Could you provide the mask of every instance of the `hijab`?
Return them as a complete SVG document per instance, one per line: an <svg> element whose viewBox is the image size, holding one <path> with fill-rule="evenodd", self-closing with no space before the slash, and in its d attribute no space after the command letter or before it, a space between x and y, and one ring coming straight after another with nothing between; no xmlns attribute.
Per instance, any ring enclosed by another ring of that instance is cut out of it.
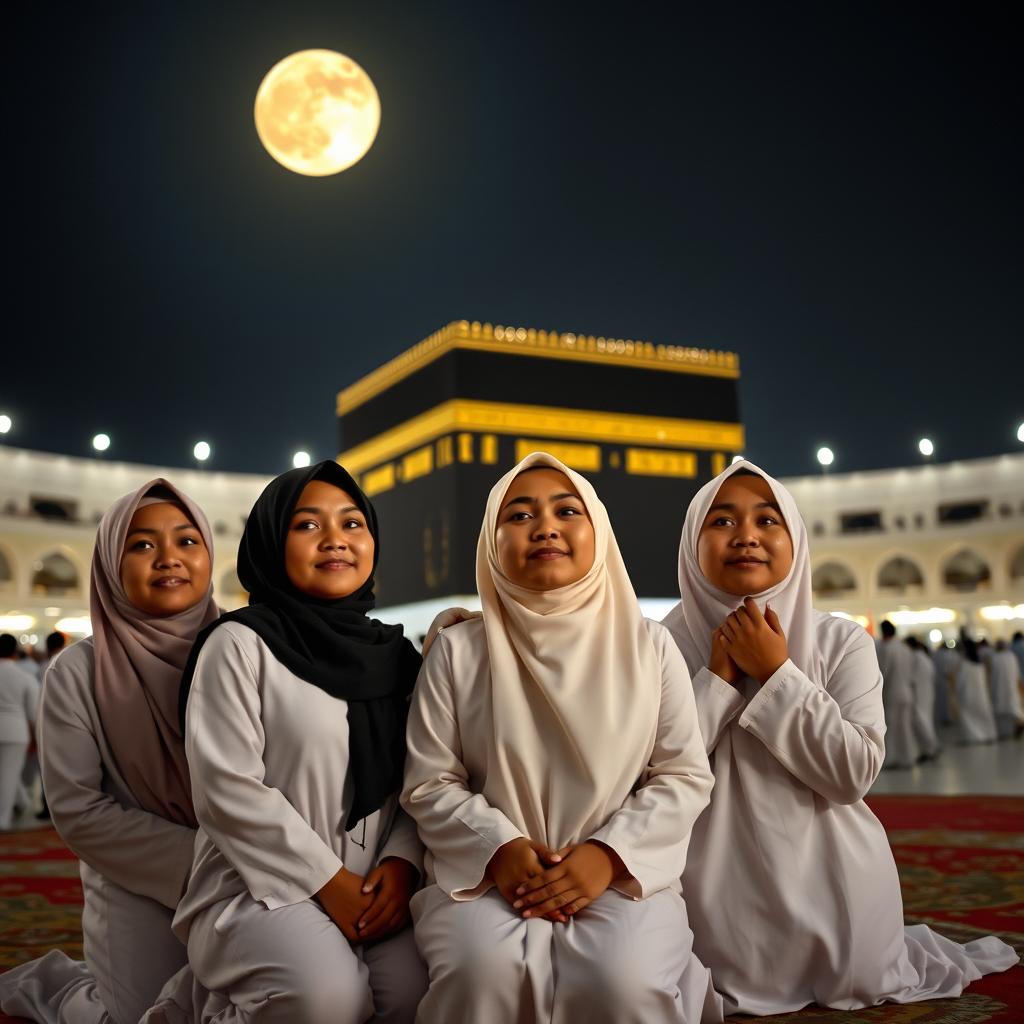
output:
<svg viewBox="0 0 1024 1024"><path fill-rule="evenodd" d="M712 634L741 603L744 598L718 589L703 574L698 564L697 546L701 527L723 483L740 470L760 476L769 484L791 537L794 560L785 578L767 590L753 596L762 613L769 605L778 616L787 641L789 658L810 679L822 686L826 683L826 670L815 640L809 548L806 529L794 498L783 485L752 463L742 459L729 467L699 490L692 500L685 516L679 552L679 573L680 601L663 620L677 641L692 676L709 664Z"/></svg>
<svg viewBox="0 0 1024 1024"><path fill-rule="evenodd" d="M270 482L256 502L248 518L240 544L237 567L240 583L249 594L249 606L226 614L199 635L182 680L179 709L182 723L199 652L213 630L225 622L238 622L253 630L282 664L298 677L346 703L350 735L349 771L354 785L354 798L346 829L380 808L401 785L405 751L405 725L409 698L421 659L399 625L386 625L367 616L374 607L374 576L381 549L376 511L348 472L331 460L314 465L286 472ZM374 541L373 572L355 593L341 599L325 600L304 593L289 581L285 566L285 544L294 509L305 486L316 479L329 483L349 493L363 514Z"/></svg>
<svg viewBox="0 0 1024 1024"><path fill-rule="evenodd" d="M93 631L94 667L94 692L99 718L118 770L141 807L170 821L194 827L196 823L177 709L179 682L197 633L218 617L211 586L205 596L190 608L173 616L157 617L144 614L129 601L121 581L120 567L129 525L136 511L151 504L171 503L180 507L196 526L213 561L213 541L208 521L199 507L165 479L157 478L113 503L99 522L91 569L90 612Z"/></svg>
<svg viewBox="0 0 1024 1024"><path fill-rule="evenodd" d="M489 496L478 544L476 573L489 658L494 741L489 752L484 796L526 834L555 848L583 839L601 826L628 796L649 762L656 732L661 692L661 663L647 630L605 509L591 483L546 453L532 453L496 483ZM580 495L596 533L594 564L579 581L553 590L535 591L515 584L502 572L495 541L504 496L514 479L526 469L545 465L566 475Z"/></svg>

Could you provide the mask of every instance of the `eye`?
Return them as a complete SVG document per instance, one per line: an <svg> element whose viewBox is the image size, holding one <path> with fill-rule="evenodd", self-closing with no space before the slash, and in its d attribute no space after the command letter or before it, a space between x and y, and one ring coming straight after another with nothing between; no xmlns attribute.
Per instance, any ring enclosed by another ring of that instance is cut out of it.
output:
<svg viewBox="0 0 1024 1024"><path fill-rule="evenodd" d="M715 526L731 526L735 524L730 517L722 515L724 516L719 516L712 520L710 525Z"/></svg>
<svg viewBox="0 0 1024 1024"><path fill-rule="evenodd" d="M355 529L362 528L364 525L360 520L356 519L350 519L344 522L345 528L351 528Z"/></svg>
<svg viewBox="0 0 1024 1024"><path fill-rule="evenodd" d="M582 510L571 506L567 506L560 509L558 513L560 515L569 518L575 517L584 515L583 514Z"/></svg>
<svg viewBox="0 0 1024 1024"><path fill-rule="evenodd" d="M511 513L508 517L507 521L512 522L522 522L530 518L531 518L530 513L520 510Z"/></svg>
<svg viewBox="0 0 1024 1024"><path fill-rule="evenodd" d="M140 539L133 543L130 548L131 551L139 551L144 550L153 546L151 541L144 539Z"/></svg>
<svg viewBox="0 0 1024 1024"><path fill-rule="evenodd" d="M179 539L182 546L194 546L200 543L199 539L195 537L183 537Z"/></svg>
<svg viewBox="0 0 1024 1024"><path fill-rule="evenodd" d="M314 520L302 520L304 521L299 521L293 524L293 530L300 531L306 531L319 528L319 523Z"/></svg>
<svg viewBox="0 0 1024 1024"><path fill-rule="evenodd" d="M767 515L761 518L760 522L762 525L766 525L770 526L779 525L779 520L773 516Z"/></svg>

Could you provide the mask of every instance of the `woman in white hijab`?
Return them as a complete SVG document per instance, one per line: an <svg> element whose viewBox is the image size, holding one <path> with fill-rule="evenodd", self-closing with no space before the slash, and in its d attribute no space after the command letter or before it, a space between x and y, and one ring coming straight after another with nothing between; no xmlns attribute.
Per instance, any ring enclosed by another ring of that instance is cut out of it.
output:
<svg viewBox="0 0 1024 1024"><path fill-rule="evenodd" d="M711 782L685 666L666 630L642 618L604 507L589 482L547 454L533 453L500 480L490 494L478 545L477 580L484 615L443 631L424 662L411 708L403 805L416 821L427 850L427 887L412 900L417 940L430 972L431 988L418 1009L419 1024L525 1024L532 1021L654 1024L721 1019L721 1008L706 971L690 952L690 933L679 884L690 828L707 801Z"/></svg>
<svg viewBox="0 0 1024 1024"><path fill-rule="evenodd" d="M701 489L690 504L683 529L679 560L680 604L665 618L691 671L701 727L716 778L711 804L695 826L683 883L694 931L694 949L710 970L728 1013L771 1014L796 1010L810 1003L844 1009L959 995L972 980L1017 963L1015 951L991 935L961 946L922 926L904 927L899 880L885 832L863 800L884 759L882 685L873 641L857 624L813 610L807 534L795 503L787 490L752 463L740 461Z"/></svg>

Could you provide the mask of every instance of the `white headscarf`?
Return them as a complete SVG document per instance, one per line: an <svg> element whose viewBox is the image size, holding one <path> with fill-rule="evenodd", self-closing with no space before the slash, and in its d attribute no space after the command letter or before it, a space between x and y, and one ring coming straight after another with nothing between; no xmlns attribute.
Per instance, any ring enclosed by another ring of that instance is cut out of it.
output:
<svg viewBox="0 0 1024 1024"><path fill-rule="evenodd" d="M490 494L478 545L476 570L490 665L494 738L482 794L528 836L556 848L587 838L623 803L648 764L655 737L660 704L661 664L649 635L605 510L590 482L547 453L531 453L496 483ZM512 583L499 566L495 537L502 503L511 483L525 468L545 465L565 474L581 496L595 531L595 559L591 568L581 580L555 590L533 591Z"/></svg>
<svg viewBox="0 0 1024 1024"><path fill-rule="evenodd" d="M712 633L742 602L743 596L732 595L712 585L700 570L697 553L698 535L708 513L724 481L742 469L755 473L768 482L790 534L793 545L793 563L786 577L768 590L752 596L763 613L767 605L775 611L785 634L790 659L809 678L824 687L826 680L826 671L815 640L809 548L806 529L794 499L785 487L754 464L743 459L733 464L699 490L690 503L684 522L679 552L679 584L681 600L663 620L677 641L692 676L709 663Z"/></svg>

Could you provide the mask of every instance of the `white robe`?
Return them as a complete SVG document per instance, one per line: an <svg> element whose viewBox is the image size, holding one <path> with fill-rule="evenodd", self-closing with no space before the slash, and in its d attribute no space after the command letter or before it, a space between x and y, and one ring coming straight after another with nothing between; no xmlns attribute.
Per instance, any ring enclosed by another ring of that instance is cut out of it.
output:
<svg viewBox="0 0 1024 1024"><path fill-rule="evenodd" d="M963 658L957 671L955 689L958 706L958 717L961 740L965 744L993 742L997 737L996 727L984 665L980 663Z"/></svg>
<svg viewBox="0 0 1024 1024"><path fill-rule="evenodd" d="M174 931L187 946L190 969L177 977L146 1021L289 1022L355 1024L368 1020L409 1022L427 982L415 948L411 929L369 947L352 947L313 897L342 867L363 876L385 857L401 857L422 871L422 848L411 820L397 808L397 795L349 832L344 828L353 796L348 766L348 704L291 673L249 627L231 621L214 630L198 657L187 710L186 743L198 829L192 875L174 921Z"/></svg>
<svg viewBox="0 0 1024 1024"><path fill-rule="evenodd" d="M895 638L881 642L877 649L879 664L884 682L882 695L886 727L886 736L884 768L909 768L917 761L918 749L914 737L914 720L913 653L907 645Z"/></svg>
<svg viewBox="0 0 1024 1024"><path fill-rule="evenodd" d="M913 725L915 738L922 755L930 758L935 757L941 749L935 726L935 714L936 672L931 658L923 649L912 650Z"/></svg>
<svg viewBox="0 0 1024 1024"><path fill-rule="evenodd" d="M994 936L961 946L920 926L904 928L899 878L884 829L862 800L882 767L885 728L881 678L873 641L858 625L815 611L814 626L827 680L824 690L788 661L761 687L748 679L736 688L703 668L694 679L696 701L715 776L711 804L695 826L683 882L694 933L694 951L711 971L728 1013L772 1014L794 1011L810 1003L851 1010L885 1001L908 1002L955 995L980 975L1016 964L1016 953Z"/></svg>
<svg viewBox="0 0 1024 1024"><path fill-rule="evenodd" d="M402 803L415 819L425 843L428 887L413 899L417 941L430 970L431 986L416 1020L422 1024L528 1024L533 1021L645 1024L721 1019L721 1008L704 967L691 955L691 936L679 884L691 825L707 803L710 779L685 665L667 631L657 623L646 622L662 667L661 706L649 767L631 795L590 838L604 842L621 857L631 877L607 892L567 924L521 918L484 878L488 863L498 847L522 835L500 808L491 806L481 794L492 734L491 679L483 622L476 620L446 629L437 639L420 675L409 720L409 749Z"/></svg>
<svg viewBox="0 0 1024 1024"><path fill-rule="evenodd" d="M1018 724L1024 722L1024 713L1022 709L1019 682L1019 666L1015 655L1011 649L995 652L991 666L991 689L993 710L999 739L1011 738L1015 735Z"/></svg>
<svg viewBox="0 0 1024 1024"><path fill-rule="evenodd" d="M11 828L14 806L19 792L31 736L30 727L35 721L38 701L38 685L34 677L24 670L12 659L2 659L0 663L0 831Z"/></svg>
<svg viewBox="0 0 1024 1024"><path fill-rule="evenodd" d="M121 776L106 740L93 695L93 644L88 638L68 647L49 663L44 683L39 718L39 745L43 779L52 819L63 840L81 860L85 964L75 963L58 950L0 976L0 1004L6 1012L54 1023L83 1024L111 1020L119 1024L135 1024L160 992L161 986L185 964L185 949L171 933L171 921L191 866L194 831L141 809Z"/></svg>

